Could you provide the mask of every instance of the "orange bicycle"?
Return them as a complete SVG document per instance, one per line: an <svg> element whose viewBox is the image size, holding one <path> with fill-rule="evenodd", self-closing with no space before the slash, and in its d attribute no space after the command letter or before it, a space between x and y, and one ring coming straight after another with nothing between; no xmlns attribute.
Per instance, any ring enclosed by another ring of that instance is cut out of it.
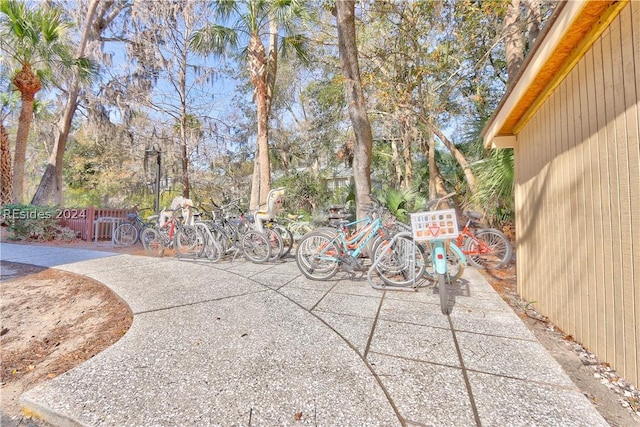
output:
<svg viewBox="0 0 640 427"><path fill-rule="evenodd" d="M499 230L492 228L482 228L479 222L482 217L479 213L466 211L462 214L468 219L464 226L455 240L451 240L461 251L468 264L476 268L485 269L498 269L503 267L511 260L513 252L512 246L507 236ZM452 280L456 280L462 275L462 270L461 255L456 251L447 252L448 272ZM443 200L453 196L457 193L453 192L446 195L437 200ZM409 229L406 225L405 231Z"/></svg>
<svg viewBox="0 0 640 427"><path fill-rule="evenodd" d="M474 212L464 212L463 215L467 217L467 221L456 240L456 245L461 248L466 257L469 264L477 268L492 269L498 269L503 267L511 260L513 252L512 246L507 236L503 233L496 229L490 228L480 228L479 220L483 217L481 214Z"/></svg>

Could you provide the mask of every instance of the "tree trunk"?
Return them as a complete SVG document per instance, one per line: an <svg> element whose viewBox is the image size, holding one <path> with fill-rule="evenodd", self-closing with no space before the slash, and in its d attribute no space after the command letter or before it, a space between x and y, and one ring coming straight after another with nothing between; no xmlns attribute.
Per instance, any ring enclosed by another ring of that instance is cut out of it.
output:
<svg viewBox="0 0 640 427"><path fill-rule="evenodd" d="M9 136L2 122L0 125L0 154L1 170L0 177L0 205L8 204L12 202L12 181L11 160L11 156L9 142Z"/></svg>
<svg viewBox="0 0 640 427"><path fill-rule="evenodd" d="M415 137L416 129L408 125L410 124L405 122L403 125L403 147L402 152L403 160L405 168L404 175L404 179L402 187L406 189L411 188L413 179L413 162L411 154L411 143L413 139L410 137L410 133L413 133Z"/></svg>
<svg viewBox="0 0 640 427"><path fill-rule="evenodd" d="M273 98L276 79L278 52L277 54L278 44L278 24L274 16L269 16L270 22L269 52L267 61L266 74L267 96L267 114L270 115L271 109L271 103Z"/></svg>
<svg viewBox="0 0 640 427"><path fill-rule="evenodd" d="M529 49L533 44L537 38L540 32L541 22L541 15L540 2L537 0L525 0L525 4L527 8L527 38Z"/></svg>
<svg viewBox="0 0 640 427"><path fill-rule="evenodd" d="M263 92L257 96L258 136L258 149L260 177L260 203L267 203L267 196L271 186L269 150L268 133L268 117L266 101L266 93Z"/></svg>
<svg viewBox="0 0 640 427"><path fill-rule="evenodd" d="M260 203L260 173L259 158L258 147L256 146L254 158L254 166L252 176L249 210L256 210Z"/></svg>
<svg viewBox="0 0 640 427"><path fill-rule="evenodd" d="M79 91L76 78L74 77L65 109L64 114L59 123L58 127L60 130L56 138L49 160L38 187L31 201L31 205L46 205L51 199L55 199L55 204L59 206L63 206L63 190L62 167L57 168L57 165L62 165L65 148L73 117L77 107L77 98Z"/></svg>
<svg viewBox="0 0 640 427"><path fill-rule="evenodd" d="M267 79L267 56L263 45L258 35L253 33L248 47L249 69L254 90L254 95L257 111L258 130L257 135L259 169L260 173L260 203L266 203L268 193L271 186L269 153L268 130L269 101Z"/></svg>
<svg viewBox="0 0 640 427"><path fill-rule="evenodd" d="M428 159L429 169L429 199L431 200L446 195L446 190L444 184L444 180L441 175L438 166L437 167L435 141L433 135L430 134L425 148L427 151L426 155Z"/></svg>
<svg viewBox="0 0 640 427"><path fill-rule="evenodd" d="M43 174L41 180L31 201L32 205L40 206L47 205L56 191L55 184L56 186L56 176L57 170L55 161L56 147L58 144L58 140L56 140L51 156Z"/></svg>
<svg viewBox="0 0 640 427"><path fill-rule="evenodd" d="M393 187L398 188L403 183L403 179L402 168L400 161L400 157L398 148L397 139L394 137L391 138L392 158L392 162L395 174L395 182L393 182Z"/></svg>
<svg viewBox="0 0 640 427"><path fill-rule="evenodd" d="M22 94L22 102L14 152L13 174L13 202L22 204L24 196L24 183L25 173L26 151L29 131L33 116L34 98L34 93L28 92Z"/></svg>
<svg viewBox="0 0 640 427"><path fill-rule="evenodd" d="M63 195L63 168L62 168L67 139L70 131L72 120L77 108L80 82L77 70L74 70L72 81L70 86L64 114L59 123L59 132L55 141L47 166L31 202L34 205L42 205L47 204L53 197L57 206L63 206L64 202ZM94 17L100 0L92 0L88 7L87 13L84 24L83 31L76 53L76 58L83 57L93 26ZM108 9L104 8L100 20Z"/></svg>
<svg viewBox="0 0 640 427"><path fill-rule="evenodd" d="M181 161L182 177L182 181L183 187L182 196L188 199L190 196L190 185L188 169L189 165L188 153L186 139L183 139L181 143Z"/></svg>
<svg viewBox="0 0 640 427"><path fill-rule="evenodd" d="M281 161L282 161L282 166L284 170L284 174L285 176L289 176L290 172L290 163L289 148L287 144L283 143L279 148Z"/></svg>
<svg viewBox="0 0 640 427"><path fill-rule="evenodd" d="M520 0L512 0L507 7L503 30L504 34L506 58L507 62L508 80L509 84L512 83L524 59L524 34L520 27Z"/></svg>
<svg viewBox="0 0 640 427"><path fill-rule="evenodd" d="M454 157L462 169L471 194L476 194L477 190L477 186L475 177L464 154L442 133L438 127L430 123L427 123L428 128L438 137Z"/></svg>
<svg viewBox="0 0 640 427"><path fill-rule="evenodd" d="M353 170L356 196L356 208L357 218L362 218L366 215L365 208L370 203L371 181L371 171L372 147L373 141L371 128L366 109L365 100L362 87L358 62L358 51L356 41L355 18L355 0L342 0L335 3L335 12L337 23L338 40L339 52L344 80L345 97L347 102L356 140L354 150Z"/></svg>

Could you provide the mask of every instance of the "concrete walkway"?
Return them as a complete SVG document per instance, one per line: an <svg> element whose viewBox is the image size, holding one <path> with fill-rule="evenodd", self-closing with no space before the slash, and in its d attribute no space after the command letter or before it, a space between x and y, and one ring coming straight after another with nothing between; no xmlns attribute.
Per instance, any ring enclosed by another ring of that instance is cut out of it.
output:
<svg viewBox="0 0 640 427"><path fill-rule="evenodd" d="M529 330L476 270L468 269L456 290L453 315L441 315L437 291L426 287L417 292L379 291L370 287L366 280L340 275L334 281L318 282L305 279L291 258L279 263L259 265L240 260L203 263L50 247L2 244L0 248L2 260L46 266L85 275L104 283L127 302L134 314L132 327L119 342L74 369L22 395L21 404L54 425L77 426L532 426L604 426L608 425Z"/></svg>

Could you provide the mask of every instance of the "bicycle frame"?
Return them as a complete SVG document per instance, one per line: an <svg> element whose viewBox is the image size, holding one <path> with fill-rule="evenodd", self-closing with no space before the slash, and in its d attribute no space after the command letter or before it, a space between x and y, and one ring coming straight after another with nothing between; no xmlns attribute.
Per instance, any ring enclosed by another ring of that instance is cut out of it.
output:
<svg viewBox="0 0 640 427"><path fill-rule="evenodd" d="M356 257L360 255L366 246L382 228L382 221L378 218L373 220L368 217L364 219L350 223L351 226L363 222L367 222L367 225L363 227L354 234L345 238L347 236L346 229L344 233L339 233L341 241L343 247L349 255Z"/></svg>
<svg viewBox="0 0 640 427"><path fill-rule="evenodd" d="M163 247L168 248L166 247L171 247L173 243L173 239L175 232L176 225L175 224L176 221L172 218L170 219L161 226L158 226L156 229L158 232L161 239L161 243Z"/></svg>
<svg viewBox="0 0 640 427"><path fill-rule="evenodd" d="M474 234L470 229L471 219L468 219L460 233L456 239L455 245L460 249L460 253L466 256L473 255L480 255L490 253L491 249L487 246L485 242L481 240L476 238ZM468 250L464 250L464 240L470 239L476 242L478 250L472 251Z"/></svg>
<svg viewBox="0 0 640 427"><path fill-rule="evenodd" d="M447 257L446 252L449 245L449 240L442 240L438 239L436 240L432 240L428 243L430 243L431 251L431 257L434 268L435 273L438 274L445 275L447 272ZM453 249L456 250L457 248Z"/></svg>
<svg viewBox="0 0 640 427"><path fill-rule="evenodd" d="M366 246L377 234L382 228L382 222L379 218L374 219L368 217L363 219L349 223L341 227L337 235L331 239L327 247L320 252L321 256L324 260L340 260L340 257L344 254L348 255L354 258L358 257L362 252ZM367 225L358 230L355 234L348 236L347 227L362 223L367 222ZM342 252L339 254L327 254L328 247L331 247L331 243L337 243L338 249Z"/></svg>
<svg viewBox="0 0 640 427"><path fill-rule="evenodd" d="M135 227L136 225L141 231L149 225L143 221L140 217L136 215L136 216L132 221Z"/></svg>

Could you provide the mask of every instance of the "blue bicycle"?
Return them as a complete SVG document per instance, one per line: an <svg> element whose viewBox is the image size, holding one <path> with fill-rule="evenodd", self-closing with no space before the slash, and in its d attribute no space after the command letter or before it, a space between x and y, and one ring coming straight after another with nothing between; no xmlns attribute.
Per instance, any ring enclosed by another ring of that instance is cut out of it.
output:
<svg viewBox="0 0 640 427"><path fill-rule="evenodd" d="M367 270L362 258L363 253L370 252L372 259L378 257L375 270L385 283L394 286L405 286L416 277L420 277L424 272L426 263L424 255L420 248L410 239L395 240L392 245L382 245L381 242L388 241L391 235L387 224L383 224L384 209L380 206L371 209L367 217L360 220L340 225L335 229L326 227L310 232L301 240L296 253L296 260L298 268L307 277L314 280L327 280L334 276L339 268L353 275L357 271L363 272ZM350 228L361 227L354 231L350 232ZM384 251L378 250L384 246ZM410 259L416 262L406 262ZM407 257L411 252L412 258Z"/></svg>
<svg viewBox="0 0 640 427"><path fill-rule="evenodd" d="M413 236L416 241L427 241L430 248L431 271L428 275L436 279L440 300L441 312L446 315L451 314L452 308L449 304L446 286L447 282L452 281L449 271L448 254L452 252L456 254L458 267L457 276L461 276L465 265L463 252L451 240L456 238L459 232L455 209L446 209L444 210L436 210L411 214L411 220ZM428 208L433 206L437 209L440 202L447 196L431 201L427 204Z"/></svg>
<svg viewBox="0 0 640 427"><path fill-rule="evenodd" d="M152 226L152 224L144 222L139 215L139 211L136 209L135 213L131 213L127 214L127 221L122 223L115 228L113 232L113 241L116 246L131 246L140 240L143 231L147 228Z"/></svg>

